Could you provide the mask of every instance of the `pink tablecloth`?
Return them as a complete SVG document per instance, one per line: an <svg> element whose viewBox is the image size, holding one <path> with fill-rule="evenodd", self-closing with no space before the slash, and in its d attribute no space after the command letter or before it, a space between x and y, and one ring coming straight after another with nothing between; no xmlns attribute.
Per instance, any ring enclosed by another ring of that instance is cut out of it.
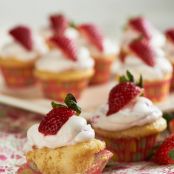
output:
<svg viewBox="0 0 174 174"><path fill-rule="evenodd" d="M25 162L25 158L22 151L23 146L26 140L24 137L25 137L27 128L32 124L40 120L42 116L18 109L9 107L2 105L0 105L0 174L15 174L15 173L19 166ZM148 162L142 162L140 163L119 164L115 164L108 166L105 170L104 174L174 174L174 166L158 166L152 163Z"/></svg>

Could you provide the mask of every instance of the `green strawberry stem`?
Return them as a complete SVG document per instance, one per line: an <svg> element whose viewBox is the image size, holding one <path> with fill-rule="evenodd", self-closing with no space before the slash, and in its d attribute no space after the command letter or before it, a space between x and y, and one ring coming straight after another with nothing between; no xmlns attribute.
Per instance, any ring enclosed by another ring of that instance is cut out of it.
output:
<svg viewBox="0 0 174 174"><path fill-rule="evenodd" d="M77 26L74 21L70 21L69 23L69 27L74 28L75 28L76 30Z"/></svg>
<svg viewBox="0 0 174 174"><path fill-rule="evenodd" d="M168 156L173 160L174 160L174 149L173 149L168 152Z"/></svg>
<svg viewBox="0 0 174 174"><path fill-rule="evenodd" d="M61 104L53 102L51 102L52 107L54 108L67 107L72 109L77 112L75 113L78 115L80 115L81 111L81 109L77 104L76 98L71 94L69 92L65 98L64 102L66 105Z"/></svg>

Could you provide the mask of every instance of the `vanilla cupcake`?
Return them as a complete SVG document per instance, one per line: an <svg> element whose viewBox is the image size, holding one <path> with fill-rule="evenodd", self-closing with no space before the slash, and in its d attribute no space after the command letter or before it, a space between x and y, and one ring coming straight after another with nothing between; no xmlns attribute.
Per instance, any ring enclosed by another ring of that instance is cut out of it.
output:
<svg viewBox="0 0 174 174"><path fill-rule="evenodd" d="M0 65L1 69L5 82L7 86L12 88L25 87L33 85L35 81L35 79L33 75L33 71L35 62L41 55L47 53L48 49L46 45L42 39L38 34L32 32L31 29L25 26L19 26L12 28L9 32L9 37L10 37L9 41L4 44L0 50Z"/></svg>
<svg viewBox="0 0 174 174"><path fill-rule="evenodd" d="M26 156L28 165L23 166L18 170L18 174L23 174L27 171L34 171L30 173L39 172L43 174L59 174L57 173L66 174L88 174L101 173L104 167L109 159L112 155L109 151L105 150L105 143L99 140L95 139L95 133L94 131L84 118L78 116L81 112L79 107L77 105L75 98L69 93L65 99L66 105L52 103L53 108L42 120L40 124L35 124L28 130L27 135L27 141L24 149Z"/></svg>
<svg viewBox="0 0 174 174"><path fill-rule="evenodd" d="M167 98L169 92L170 84L172 73L172 67L170 63L166 58L164 52L160 49L155 48L144 38L140 38L133 41L128 45L124 55L120 58L115 69L116 76L118 77L124 74L128 70L134 75L136 79L141 75L143 76L144 88L144 95L148 98L155 102L160 102Z"/></svg>
<svg viewBox="0 0 174 174"><path fill-rule="evenodd" d="M93 58L95 62L95 68L94 66L95 72L91 80L91 84L102 84L108 82L110 78L111 73L111 69L113 61L116 60L116 57L118 53L118 47L116 43L110 40L110 39L103 36L100 30L97 26L93 24L88 23L86 24L77 25L76 28L80 33L80 42L84 45L89 49L90 53Z"/></svg>
<svg viewBox="0 0 174 174"><path fill-rule="evenodd" d="M47 98L55 99L53 100L63 101L67 93L70 92L78 98L79 98L82 91L87 87L88 83L94 72L93 68L94 62L90 55L88 50L84 47L78 47L72 40L65 36L58 35L50 39L50 43L52 43L52 48L48 54L44 55L41 59L37 61L35 71L36 78L41 82L41 86L44 94Z"/></svg>
<svg viewBox="0 0 174 174"><path fill-rule="evenodd" d="M165 50L166 56L171 63L174 70L174 28L170 28L172 29L169 29L165 32L166 40ZM171 83L171 89L173 92L174 88L174 71L173 71Z"/></svg>
<svg viewBox="0 0 174 174"><path fill-rule="evenodd" d="M90 119L90 122L96 133L96 137L106 142L107 149L108 149L114 153L114 157L113 160L120 162L129 162L145 160L151 151L154 145L155 145L156 139L159 133L166 129L166 121L162 117L162 112L147 98L142 96L143 89L133 82L134 80L133 76L128 72L128 77L121 76L121 82L117 85L112 88L109 94L108 103L100 107L96 112ZM139 85L143 83L141 82Z"/></svg>
<svg viewBox="0 0 174 174"><path fill-rule="evenodd" d="M163 48L165 44L165 36L159 31L145 18L141 16L137 16L137 17L130 18L124 28L123 37L122 36L121 46L123 50L127 45L135 39L139 38L141 36L143 37L150 42L151 45L156 48Z"/></svg>

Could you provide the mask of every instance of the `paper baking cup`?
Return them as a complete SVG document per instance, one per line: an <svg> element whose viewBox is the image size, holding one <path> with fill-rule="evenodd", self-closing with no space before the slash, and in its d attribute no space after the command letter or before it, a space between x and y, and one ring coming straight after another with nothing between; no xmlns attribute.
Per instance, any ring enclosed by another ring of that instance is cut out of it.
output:
<svg viewBox="0 0 174 174"><path fill-rule="evenodd" d="M6 67L2 66L1 68L2 74L4 78L4 80L7 86L11 88L17 88L30 86L34 84L35 83L35 79L33 73L33 68L32 66L26 67Z"/></svg>
<svg viewBox="0 0 174 174"><path fill-rule="evenodd" d="M94 58L95 64L94 68L95 72L92 78L90 83L93 84L102 84L108 82L110 78L111 72L111 67L113 60L109 59L96 58L95 60Z"/></svg>
<svg viewBox="0 0 174 174"><path fill-rule="evenodd" d="M58 101L63 102L65 97L68 94L66 93L71 93L78 99L80 97L81 93L87 86L89 82L89 78L85 78L83 79L67 81L51 80L40 80L41 87L43 91L44 96L47 98Z"/></svg>
<svg viewBox="0 0 174 174"><path fill-rule="evenodd" d="M167 78L169 79L161 80L162 81L146 82L145 80L144 85L144 96L148 98L154 102L160 102L164 100L165 100L169 93L170 88L171 78Z"/></svg>
<svg viewBox="0 0 174 174"><path fill-rule="evenodd" d="M102 150L104 151L100 152L97 154L96 155L94 162L90 168L91 169L89 169L84 173L87 174L101 174L105 166L109 160L112 156L112 153L111 152L107 150ZM39 171L38 172L35 165L31 165L31 163L27 163L25 164L18 169L17 174L42 174Z"/></svg>
<svg viewBox="0 0 174 174"><path fill-rule="evenodd" d="M118 162L132 162L141 161L145 160L148 156L151 150L155 144L156 143L156 139L158 134L154 134L149 136L137 138L122 138L116 139L103 137L99 135L95 135L98 136L96 137L106 142L106 146L108 150L109 150L114 153L112 160Z"/></svg>

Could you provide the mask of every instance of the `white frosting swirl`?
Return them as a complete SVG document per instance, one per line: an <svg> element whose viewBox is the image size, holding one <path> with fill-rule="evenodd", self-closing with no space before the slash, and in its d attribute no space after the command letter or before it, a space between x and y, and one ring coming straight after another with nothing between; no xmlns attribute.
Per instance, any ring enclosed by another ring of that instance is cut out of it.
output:
<svg viewBox="0 0 174 174"><path fill-rule="evenodd" d="M162 112L148 99L144 97L137 97L136 100L131 103L123 108L118 112L114 114L107 116L106 115L106 114L108 110L108 105L105 105L99 109L96 113L96 117L95 115L91 120L93 126L97 128L99 128L110 131L117 131L126 129L130 128L134 126L141 126L146 124L151 123L156 120L162 117Z"/></svg>
<svg viewBox="0 0 174 174"><path fill-rule="evenodd" d="M89 51L85 48L83 47L78 49L77 58L77 60L75 61L73 61L65 57L60 50L56 49L51 50L50 52L45 55L40 59L37 61L36 65L36 69L45 71L54 72L60 72L68 70L72 70L87 69L92 69L94 65L94 61L90 56Z"/></svg>
<svg viewBox="0 0 174 174"><path fill-rule="evenodd" d="M167 58L172 62L174 62L174 43L169 40L168 39L165 46L165 50Z"/></svg>
<svg viewBox="0 0 174 174"><path fill-rule="evenodd" d="M41 55L46 53L48 50L48 48L46 44L43 39L39 35L35 34L33 34L33 50L31 51L29 51L26 49L20 44L14 40L9 41L9 43L7 43L1 48L0 53L0 57L3 59L14 58L21 61L30 61L36 58Z"/></svg>
<svg viewBox="0 0 174 174"><path fill-rule="evenodd" d="M152 36L150 40L151 45L156 48L160 48L164 47L166 40L164 35L157 30L153 28L149 29L151 30ZM135 30L134 30L130 27L124 32L122 40L122 43L123 47L126 43L126 45L128 44L135 39L141 36L140 33Z"/></svg>
<svg viewBox="0 0 174 174"><path fill-rule="evenodd" d="M141 74L142 76L143 74L143 79L146 80L162 80L167 74L172 72L172 67L170 63L166 58L164 55L164 52L160 49L156 49L157 53L156 52L155 66L152 67L147 65L139 58L135 55L128 55L125 59L124 63L123 63L120 61L119 61L115 64L115 68L114 72L119 75L124 75L128 69L133 75L134 75L137 80Z"/></svg>
<svg viewBox="0 0 174 174"><path fill-rule="evenodd" d="M51 148L55 148L72 145L90 140L94 138L95 137L95 133L93 129L92 130L91 125L87 124L86 120L83 118L75 115L69 118L69 119L61 128L55 135L49 135L45 136L41 133L38 130L39 124L36 124L29 128L28 132L27 133L27 141L24 147L24 151L26 152L32 150L33 145L34 146L38 148L45 148L43 147Z"/></svg>

